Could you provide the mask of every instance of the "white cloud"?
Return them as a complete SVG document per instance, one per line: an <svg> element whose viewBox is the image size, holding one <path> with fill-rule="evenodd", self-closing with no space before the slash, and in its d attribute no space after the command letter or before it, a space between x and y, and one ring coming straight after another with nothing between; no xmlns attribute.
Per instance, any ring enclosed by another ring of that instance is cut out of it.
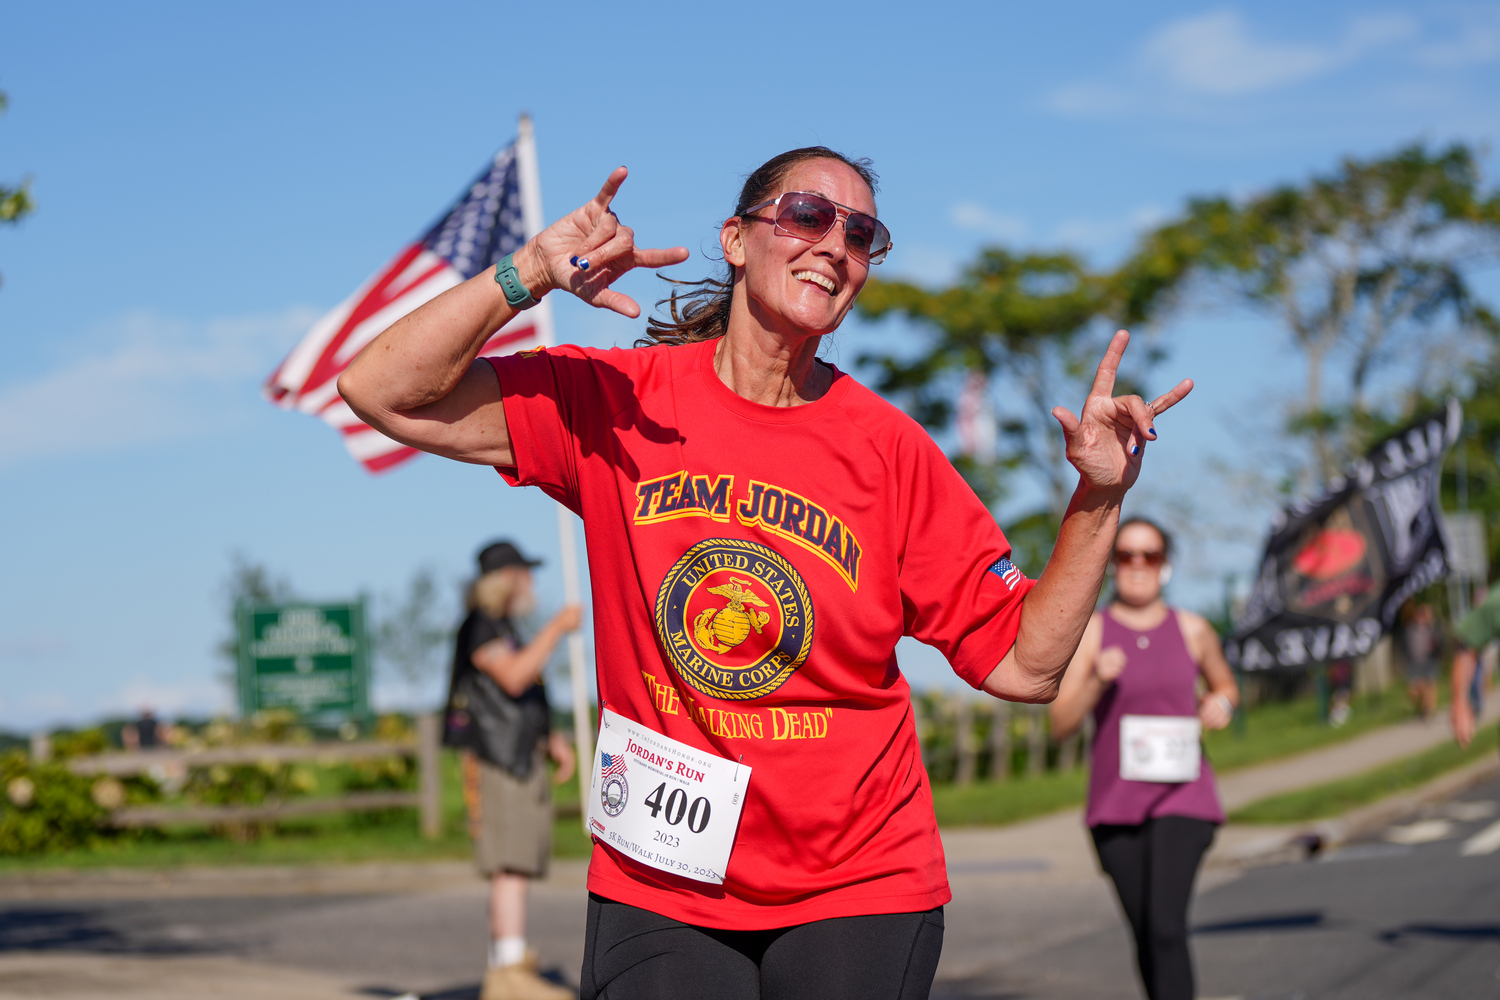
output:
<svg viewBox="0 0 1500 1000"><path fill-rule="evenodd" d="M1266 40L1256 37L1238 12L1226 9L1173 22L1156 31L1143 45L1137 61L1144 72L1163 75L1172 84L1186 91L1215 95L1238 95L1295 83L1330 72L1351 63L1372 50L1416 34L1414 22L1399 15L1362 16L1351 21L1340 40L1330 45Z"/></svg>
<svg viewBox="0 0 1500 1000"><path fill-rule="evenodd" d="M191 676L170 681L136 676L114 693L101 699L94 714L132 715L148 707L160 717L175 717L185 715L216 715L231 711L231 693L227 684L211 677Z"/></svg>
<svg viewBox="0 0 1500 1000"><path fill-rule="evenodd" d="M63 655L70 651L70 644L64 636L53 633L34 633L0 639L0 659L29 660Z"/></svg>
<svg viewBox="0 0 1500 1000"><path fill-rule="evenodd" d="M153 678L137 675L113 690L101 690L88 685L58 683L0 697L0 728L23 732L86 725L106 717L134 716L144 708L152 708L158 717L209 716L233 712L232 693L227 684L207 674L173 678ZM63 681L67 674L58 670L58 681Z"/></svg>
<svg viewBox="0 0 1500 1000"><path fill-rule="evenodd" d="M1137 104L1137 95L1122 85L1109 85L1087 81L1067 85L1058 89L1048 98L1047 105L1051 110L1070 117L1094 117L1111 115L1130 110Z"/></svg>
<svg viewBox="0 0 1500 1000"><path fill-rule="evenodd" d="M1482 7L1462 8L1456 12L1455 24L1449 37L1423 45L1417 50L1416 57L1420 64L1439 69L1456 69L1500 58L1500 5L1487 5Z"/></svg>
<svg viewBox="0 0 1500 1000"><path fill-rule="evenodd" d="M950 284L956 280L965 262L954 250L951 244L937 245L907 243L899 246L882 268L880 277L904 279L920 285L939 286Z"/></svg>
<svg viewBox="0 0 1500 1000"><path fill-rule="evenodd" d="M1110 218L1076 218L1063 221L1055 229L1052 236L1052 242L1068 247L1090 251L1104 249L1115 243L1163 221L1167 213L1157 205L1146 204L1139 207L1124 215Z"/></svg>
<svg viewBox="0 0 1500 1000"><path fill-rule="evenodd" d="M988 236L1015 242L1023 241L1029 235L1029 227L1024 219L992 211L983 205L973 202L964 202L954 205L950 211L950 220L958 228L982 233Z"/></svg>
<svg viewBox="0 0 1500 1000"><path fill-rule="evenodd" d="M257 381L267 376L285 351L317 318L316 310L298 307L273 315L222 319L196 324L148 314L132 314L95 331L62 366L30 381L0 386L0 466L30 457L112 450L162 440L198 436L225 426Z"/></svg>
<svg viewBox="0 0 1500 1000"><path fill-rule="evenodd" d="M1412 18L1395 14L1359 16L1348 21L1337 38L1327 41L1269 39L1258 33L1237 10L1225 8L1168 22L1149 34L1114 79L1075 80L1054 90L1045 102L1052 111L1072 117L1095 117L1116 115L1146 107L1192 114L1203 114L1202 102L1249 95L1301 83L1336 72L1381 49L1419 37L1422 27Z"/></svg>

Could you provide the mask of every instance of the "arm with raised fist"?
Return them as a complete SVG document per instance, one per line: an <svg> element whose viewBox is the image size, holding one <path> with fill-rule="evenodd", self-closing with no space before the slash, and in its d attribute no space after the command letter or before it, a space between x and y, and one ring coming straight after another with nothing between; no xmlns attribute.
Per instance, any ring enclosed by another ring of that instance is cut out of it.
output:
<svg viewBox="0 0 1500 1000"><path fill-rule="evenodd" d="M339 393L361 420L387 436L415 448L469 463L505 466L514 463L499 384L491 365L475 360L489 337L520 311L509 304L491 268L429 301L392 325L365 347L338 380ZM610 287L620 276L637 267L657 268L687 260L687 248L647 249L634 246L634 233L609 208L627 174L625 167L613 171L596 197L546 229L512 255L519 277L536 300L555 289L568 291L589 303L634 318L641 314L637 302ZM570 261L586 257L590 266L585 271Z"/></svg>
<svg viewBox="0 0 1500 1000"><path fill-rule="evenodd" d="M1080 481L1065 514L1051 558L1037 582L1025 598L1016 643L982 685L987 692L1011 701L1048 702L1056 697L1063 674L1077 650L1096 604L1115 537L1123 497L1138 477L1147 441L1156 440L1155 418L1186 396L1194 385L1187 378L1149 404L1137 396L1112 396L1118 368L1130 337L1124 330L1116 332L1099 366L1093 386L1078 417L1062 406L1052 410L1065 435L1067 460L1080 472Z"/></svg>

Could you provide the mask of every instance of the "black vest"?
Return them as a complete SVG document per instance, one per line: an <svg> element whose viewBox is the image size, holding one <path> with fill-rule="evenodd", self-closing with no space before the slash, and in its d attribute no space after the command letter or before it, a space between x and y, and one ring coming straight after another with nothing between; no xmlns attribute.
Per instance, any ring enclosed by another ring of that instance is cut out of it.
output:
<svg viewBox="0 0 1500 1000"><path fill-rule="evenodd" d="M523 645L510 619L490 619L477 609L469 613L458 632L445 716L443 745L472 751L483 759L523 780L531 775L537 743L550 732L550 710L544 685L535 683L516 699L509 696L492 677L475 667L470 657L484 643L505 637L519 650Z"/></svg>

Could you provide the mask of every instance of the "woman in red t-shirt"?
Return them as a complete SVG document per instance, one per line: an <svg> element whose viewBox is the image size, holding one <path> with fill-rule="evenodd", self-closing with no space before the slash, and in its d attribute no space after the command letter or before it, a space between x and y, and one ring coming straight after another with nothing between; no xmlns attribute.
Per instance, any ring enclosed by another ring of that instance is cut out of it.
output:
<svg viewBox="0 0 1500 1000"><path fill-rule="evenodd" d="M652 321L649 347L610 351L565 347L476 362L488 336L551 289L635 318L640 307L609 286L629 269L681 263L688 251L640 249L609 207L627 173L617 168L597 196L485 272L396 322L361 353L338 383L345 401L372 427L417 449L496 468L512 484L537 485L583 517L590 560L601 707L637 737L634 756L600 752L593 763L604 815L662 806L662 753L696 754L701 768L733 760L749 774L723 869L672 869L660 853L688 835L680 825L658 831L667 847L653 851L595 825L582 997L869 998L926 996L938 961L948 882L906 685L894 658L896 641L909 634L940 649L969 684L1011 701L1050 701L1088 621L1110 551L1122 497L1135 480L1157 416L1192 389L1188 380L1153 402L1111 395L1128 334L1113 338L1080 416L1055 409L1080 479L1046 571L1033 583L1009 562L1009 545L985 509L920 426L817 355L822 336L837 329L892 241L876 213L870 165L815 146L779 155L750 175L719 238L729 274L673 301L671 321ZM706 806L684 825L696 831L709 821Z"/></svg>

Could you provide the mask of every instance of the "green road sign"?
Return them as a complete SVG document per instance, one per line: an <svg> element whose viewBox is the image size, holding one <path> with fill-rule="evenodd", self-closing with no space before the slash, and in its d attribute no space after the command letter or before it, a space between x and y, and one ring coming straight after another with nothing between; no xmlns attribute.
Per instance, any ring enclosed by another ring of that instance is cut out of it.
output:
<svg viewBox="0 0 1500 1000"><path fill-rule="evenodd" d="M324 725L361 720L369 716L369 674L364 601L347 604L292 604L273 606L240 606L238 613L239 660L238 676L241 711L246 716L263 709L284 708L293 710L303 720Z"/></svg>

